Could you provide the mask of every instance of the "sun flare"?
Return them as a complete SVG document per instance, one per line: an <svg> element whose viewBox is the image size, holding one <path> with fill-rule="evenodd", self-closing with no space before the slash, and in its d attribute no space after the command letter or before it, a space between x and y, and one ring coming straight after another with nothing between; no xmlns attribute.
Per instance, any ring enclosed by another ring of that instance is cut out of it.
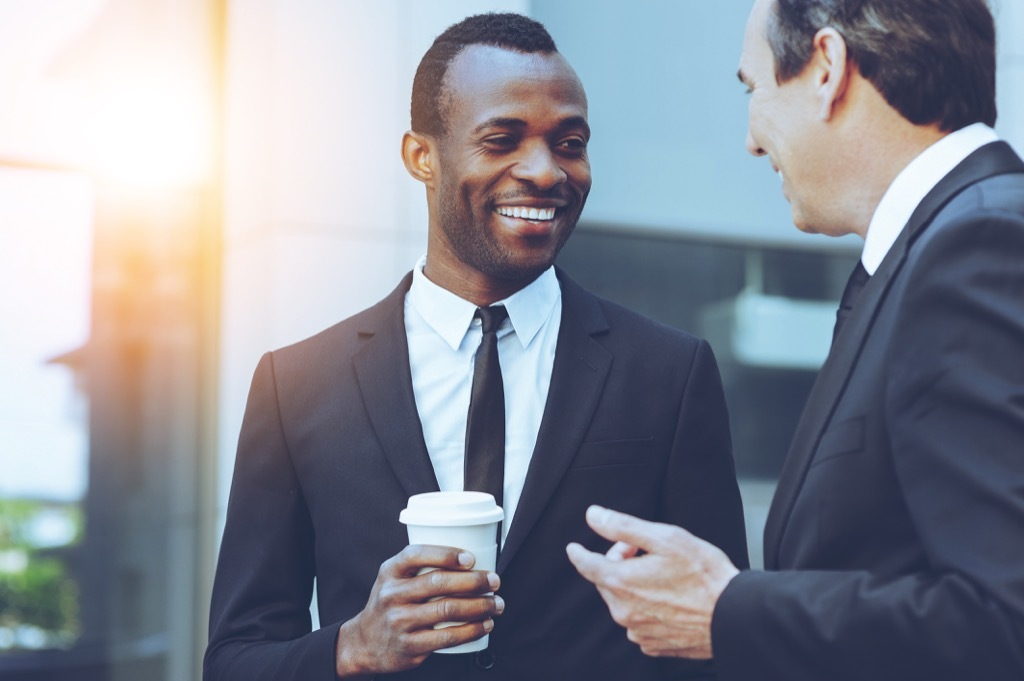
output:
<svg viewBox="0 0 1024 681"><path fill-rule="evenodd" d="M114 88L100 96L91 127L93 166L105 178L122 185L144 190L150 190L196 184L204 180L209 172L211 142L209 126L202 97L172 83Z"/></svg>

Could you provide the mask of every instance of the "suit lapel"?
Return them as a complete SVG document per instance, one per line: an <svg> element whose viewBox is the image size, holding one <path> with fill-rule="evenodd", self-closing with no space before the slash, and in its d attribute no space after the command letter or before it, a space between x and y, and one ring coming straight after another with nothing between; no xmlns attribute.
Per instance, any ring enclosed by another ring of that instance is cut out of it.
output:
<svg viewBox="0 0 1024 681"><path fill-rule="evenodd" d="M613 357L593 336L608 330L608 324L595 298L558 270L562 291L562 315L550 386L542 421L519 503L497 566L499 573L510 563L544 510L578 449L597 406Z"/></svg>
<svg viewBox="0 0 1024 681"><path fill-rule="evenodd" d="M917 208L876 272L865 286L857 303L830 352L810 392L779 479L778 485L766 523L764 534L765 566L770 569L778 568L779 552L785 528L815 452L858 359L878 310L893 279L902 267L908 248L946 205L965 188L988 177L1009 172L1024 172L1024 165L1007 144L998 142L983 147L973 153L938 183Z"/></svg>
<svg viewBox="0 0 1024 681"><path fill-rule="evenodd" d="M360 392L371 424L396 476L408 495L439 490L439 486L427 451L413 393L406 331L404 324L404 299L411 283L410 273L389 296L371 310L366 323L360 333L365 340L365 346L352 358Z"/></svg>
<svg viewBox="0 0 1024 681"><path fill-rule="evenodd" d="M764 559L766 568L776 567L783 529L787 521L819 441L852 372L880 303L893 277L898 271L904 260L905 248L898 251L897 246L906 241L905 229L876 272L867 283L836 340L809 393L805 407L795 431L791 446L783 467L764 530Z"/></svg>

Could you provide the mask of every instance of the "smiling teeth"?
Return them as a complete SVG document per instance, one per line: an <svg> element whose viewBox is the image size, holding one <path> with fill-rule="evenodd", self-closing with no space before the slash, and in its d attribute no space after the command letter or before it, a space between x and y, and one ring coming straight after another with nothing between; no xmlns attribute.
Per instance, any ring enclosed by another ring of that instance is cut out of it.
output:
<svg viewBox="0 0 1024 681"><path fill-rule="evenodd" d="M520 207L516 207L497 207L496 212L500 215L508 217L545 221L554 219L556 208L542 208Z"/></svg>

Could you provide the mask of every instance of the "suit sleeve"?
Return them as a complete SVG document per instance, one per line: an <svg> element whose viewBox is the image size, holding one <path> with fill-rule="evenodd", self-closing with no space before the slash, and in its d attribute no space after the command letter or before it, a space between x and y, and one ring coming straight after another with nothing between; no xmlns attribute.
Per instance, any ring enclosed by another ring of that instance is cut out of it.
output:
<svg viewBox="0 0 1024 681"><path fill-rule="evenodd" d="M272 354L264 355L256 370L243 419L211 605L210 639L204 662L205 681L302 680L335 681L334 648L340 623L311 633L310 603L314 579L313 529L289 453L280 418Z"/></svg>
<svg viewBox="0 0 1024 681"><path fill-rule="evenodd" d="M715 653L722 679L903 681L970 678L991 681L1018 681L1024 677L1024 219L1015 213L992 211L927 231L909 268L887 368L885 410L894 471L923 553L919 572L884 579L868 571L831 572L791 571L740 574L726 589L716 609L712 628Z"/></svg>
<svg viewBox="0 0 1024 681"><path fill-rule="evenodd" d="M749 567L744 518L732 453L728 412L718 367L710 346L702 339L694 356L681 404L668 472L662 492L661 516L664 522L678 525L720 548L739 569ZM666 659L661 661L666 678L681 679L715 678L715 664L701 661Z"/></svg>

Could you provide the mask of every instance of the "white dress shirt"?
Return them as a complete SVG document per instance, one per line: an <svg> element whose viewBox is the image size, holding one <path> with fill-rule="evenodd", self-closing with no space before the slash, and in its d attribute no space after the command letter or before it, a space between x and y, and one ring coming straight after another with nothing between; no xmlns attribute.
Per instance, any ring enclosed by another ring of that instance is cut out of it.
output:
<svg viewBox="0 0 1024 681"><path fill-rule="evenodd" d="M423 273L425 257L417 263L404 307L413 390L426 445L440 490L463 490L465 436L476 352L482 337L480 322L474 318L476 306L431 282ZM504 305L510 317L498 329L498 348L505 395L505 461L503 490L505 518L501 535L504 542L520 498L546 404L561 318L561 290L552 267L528 286L495 305Z"/></svg>
<svg viewBox="0 0 1024 681"><path fill-rule="evenodd" d="M861 260L868 273L873 275L921 201L952 170L978 148L1000 139L994 130L983 123L975 123L952 133L934 143L909 163L895 178L883 196L869 224Z"/></svg>

